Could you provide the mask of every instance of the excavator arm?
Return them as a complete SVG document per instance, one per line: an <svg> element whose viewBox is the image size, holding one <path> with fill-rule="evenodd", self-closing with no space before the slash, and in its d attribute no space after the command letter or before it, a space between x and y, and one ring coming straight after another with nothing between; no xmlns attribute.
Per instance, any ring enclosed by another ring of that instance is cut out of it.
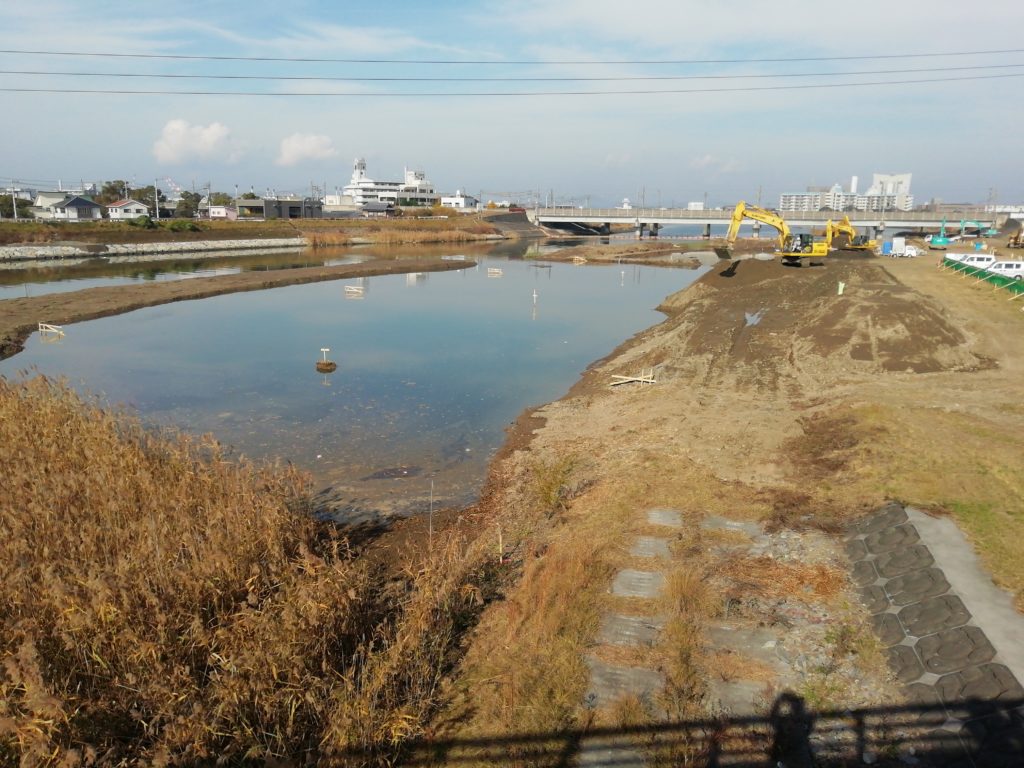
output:
<svg viewBox="0 0 1024 768"><path fill-rule="evenodd" d="M744 219L748 219L769 225L778 231L778 242L780 250L786 250L786 246L791 240L791 233L787 224L781 217L766 210L755 206L748 206L744 201L740 201L734 208L726 240L730 245L735 242L741 225Z"/></svg>
<svg viewBox="0 0 1024 768"><path fill-rule="evenodd" d="M848 215L844 215L843 219L834 225L836 234L846 234L848 239L845 248L850 250L871 251L877 251L878 247L878 242L868 236L858 234Z"/></svg>
<svg viewBox="0 0 1024 768"><path fill-rule="evenodd" d="M857 233L856 229L851 223L848 215L844 215L842 220L833 224L834 235L843 234L847 235L849 243L852 244L857 237Z"/></svg>
<svg viewBox="0 0 1024 768"><path fill-rule="evenodd" d="M778 245L777 254L789 263L797 263L800 259L827 256L828 246L824 240L815 241L811 235L803 234L794 236L785 220L781 216L759 207L746 205L742 200L734 207L726 240L731 246L736 240L742 220L748 219L772 226L778 233Z"/></svg>

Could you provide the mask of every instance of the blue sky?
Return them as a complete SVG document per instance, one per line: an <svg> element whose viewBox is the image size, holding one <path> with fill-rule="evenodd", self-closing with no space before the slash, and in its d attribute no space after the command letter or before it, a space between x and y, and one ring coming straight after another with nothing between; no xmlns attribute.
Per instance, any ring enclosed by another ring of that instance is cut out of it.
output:
<svg viewBox="0 0 1024 768"><path fill-rule="evenodd" d="M779 193L861 177L862 188L872 172L913 172L916 199L1024 202L1024 167L1020 130L1024 114L1024 52L949 57L948 52L1024 49L1024 2L1001 0L964 4L947 0L821 4L800 0L712 2L708 0L588 0L476 2L359 2L221 3L180 0L172 4L41 1L0 4L0 49L207 56L480 61L487 64L386 64L208 61L0 54L0 70L91 73L376 78L480 77L595 78L707 76L706 80L594 80L511 82L445 82L209 80L0 74L0 87L330 93L296 97L1 92L0 186L12 179L73 182L125 177L144 183L169 177L185 188L210 182L215 189L303 190L313 183L332 189L347 182L354 157L365 157L374 178L397 179L405 166L424 169L440 191L500 192L552 191L557 199L613 205L625 197L663 205L704 199L720 206L757 196L773 203ZM1016 76L951 82L767 91L766 86L990 76ZM751 59L870 56L945 52L937 57L757 63ZM589 95L429 96L425 93L537 91L583 91ZM677 89L749 88L732 92L598 95L592 92ZM728 64L622 64L611 61L742 59ZM736 75L802 75L728 80Z"/></svg>

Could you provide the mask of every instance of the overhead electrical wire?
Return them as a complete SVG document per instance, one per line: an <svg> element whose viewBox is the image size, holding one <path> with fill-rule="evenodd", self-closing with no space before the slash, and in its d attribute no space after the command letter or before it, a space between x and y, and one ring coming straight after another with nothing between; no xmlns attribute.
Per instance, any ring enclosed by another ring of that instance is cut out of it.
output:
<svg viewBox="0 0 1024 768"><path fill-rule="evenodd" d="M510 60L488 59L477 60L437 59L390 59L245 56L173 54L8 49L0 49L0 54L111 58L218 61L368 64L463 65L487 66L498 65L532 66L547 65L579 65L588 66L611 65L680 65L807 62L814 61L847 61L926 58L1024 53L1024 48L986 50L840 56L819 56L760 58L714 59L587 60Z"/></svg>
<svg viewBox="0 0 1024 768"><path fill-rule="evenodd" d="M920 74L946 72L1024 68L1024 62L1012 64L976 65L972 66L826 72L682 75L635 75L595 77L579 76L474 77L445 76L431 77L354 76L259 75L104 72L49 71L37 70L0 70L1 75L131 78L272 81L384 82L598 82L645 81L724 80L829 77L843 77L892 74Z"/></svg>
<svg viewBox="0 0 1024 768"><path fill-rule="evenodd" d="M818 89L834 89L858 87L940 83L988 80L1022 77L1024 73L1001 74L915 79L868 81L849 83L826 83L705 88L697 89L592 90L588 91L506 91L400 92L377 91L361 92L304 92L157 90L0 87L0 92L21 93L103 94L121 95L241 96L283 98L336 97L371 98L428 97L456 98L461 97L501 97L635 95L657 95L776 91Z"/></svg>

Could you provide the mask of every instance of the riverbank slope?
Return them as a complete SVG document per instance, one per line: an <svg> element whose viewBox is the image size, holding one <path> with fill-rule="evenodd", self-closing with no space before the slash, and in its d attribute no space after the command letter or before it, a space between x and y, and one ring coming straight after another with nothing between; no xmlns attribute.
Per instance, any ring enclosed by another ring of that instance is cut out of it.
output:
<svg viewBox="0 0 1024 768"><path fill-rule="evenodd" d="M588 751L587 733L620 734L633 749L650 751L671 735L665 725L706 722L723 713L766 725L781 700L808 712L912 704L913 691L901 688L854 578L843 535L849 525L894 498L953 518L970 540L990 575L1022 604L1024 519L1024 385L1020 376L1024 350L1019 308L936 269L934 260L885 260L849 254L830 258L823 268L788 269L777 262L744 261L731 271L720 267L663 303L669 318L596 363L565 398L524 416L496 473L495 505L515 511L526 498L547 500L548 516L537 524L504 531L505 559L522 577L485 613L433 732L458 759L476 759L509 738L525 745L548 744L553 766L561 749ZM657 754L678 762L707 757L708 741L679 739ZM613 376L634 376L647 370L657 383L612 387ZM772 735L751 732L747 747L767 757Z"/></svg>

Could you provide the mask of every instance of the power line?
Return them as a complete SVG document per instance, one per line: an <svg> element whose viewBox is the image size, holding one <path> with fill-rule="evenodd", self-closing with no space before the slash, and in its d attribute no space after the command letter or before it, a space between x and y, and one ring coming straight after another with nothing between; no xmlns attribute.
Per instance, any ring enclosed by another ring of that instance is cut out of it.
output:
<svg viewBox="0 0 1024 768"><path fill-rule="evenodd" d="M871 70L832 72L766 73L738 74L625 76L587 77L405 77L370 76L366 77L336 76L296 76L217 74L94 72L23 70L0 70L1 75L132 78L220 80L272 81L384 82L592 82L717 80L863 76L887 74L908 74L1024 68L1023 62L1015 64L976 65L972 66Z"/></svg>
<svg viewBox="0 0 1024 768"><path fill-rule="evenodd" d="M242 56L98 52L8 49L0 49L0 54L111 58L179 60L317 63L370 64L461 65L524 65L528 66L549 65L680 65L754 63L771 63L825 61L841 61L903 59L1024 53L1024 48L967 51L839 56L726 59L664 59L630 60L516 60L382 59L290 57Z"/></svg>
<svg viewBox="0 0 1024 768"><path fill-rule="evenodd" d="M92 89L57 88L0 87L0 92L23 93L138 95L229 96L272 97L365 97L369 98L420 97L514 97L551 96L654 95L689 94L848 88L852 87L921 84L989 80L1022 77L1024 73L1003 74L917 79L870 81L850 83L824 83L793 85L777 85L688 89L602 90L586 91L544 91L418 92L288 92L164 90Z"/></svg>

